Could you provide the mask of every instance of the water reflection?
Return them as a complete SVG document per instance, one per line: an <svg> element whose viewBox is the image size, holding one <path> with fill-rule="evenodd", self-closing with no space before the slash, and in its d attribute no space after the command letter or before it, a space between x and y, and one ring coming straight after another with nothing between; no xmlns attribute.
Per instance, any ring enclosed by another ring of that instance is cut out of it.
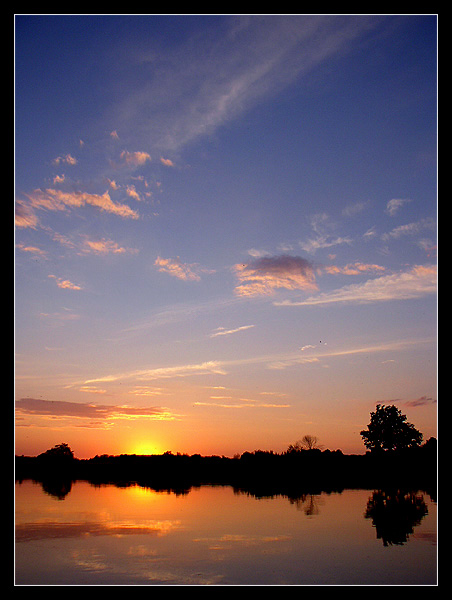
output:
<svg viewBox="0 0 452 600"><path fill-rule="evenodd" d="M318 515L320 511L319 507L322 503L321 499L321 495L313 494L302 494L298 497L292 498L289 497L289 502L295 505L298 510L303 511L305 515L310 517L313 516Z"/></svg>
<svg viewBox="0 0 452 600"><path fill-rule="evenodd" d="M16 486L16 584L93 584L97 585L134 584L181 584L264 585L279 584L398 584L435 582L435 550L432 541L435 537L434 504L422 492L351 489L335 492L305 491L299 494L287 493L255 494L246 489L227 486L195 486L183 491L130 485L94 484L84 481L36 482L25 480Z"/></svg>
<svg viewBox="0 0 452 600"><path fill-rule="evenodd" d="M40 482L42 486L43 491L47 494L59 500L64 500L70 492L72 488L73 481L70 479L62 479L58 478L56 479L47 479Z"/></svg>
<svg viewBox="0 0 452 600"><path fill-rule="evenodd" d="M378 490L373 492L367 503L365 518L372 519L372 523L376 530L377 539L382 539L384 547L391 545L402 545L408 542L409 537L414 531L414 527L420 524L422 520L428 513L427 505L422 494L413 491L395 490L390 491Z"/></svg>
<svg viewBox="0 0 452 600"><path fill-rule="evenodd" d="M89 536L109 536L142 535L160 536L165 535L180 526L180 521L158 521L153 519L140 522L134 521L114 523L108 522L95 522L89 521L83 522L63 523L55 522L33 523L28 522L16 525L16 542L26 542L40 540L61 538L81 538Z"/></svg>
<svg viewBox="0 0 452 600"><path fill-rule="evenodd" d="M390 490L375 490L368 499L364 519L371 519L376 531L376 538L382 540L384 546L407 544L415 529L429 512L422 492L392 489ZM148 524L144 526L138 524L115 527L111 525L100 524L64 524L64 526L48 524L23 528L19 526L16 532L17 542L44 537L58 537L86 535L116 535L128 533L157 533L161 529ZM234 494L252 496L258 499L284 497L300 511L308 517L318 516L325 496L332 492L276 494L263 495L262 493L234 487ZM73 482L69 479L53 479L38 482L41 486L44 493L60 501L64 500L71 491ZM176 489L134 485L129 484L115 484L120 488L132 488L160 493L173 494L177 497L188 495L191 489ZM91 484L95 488L105 487L106 484Z"/></svg>

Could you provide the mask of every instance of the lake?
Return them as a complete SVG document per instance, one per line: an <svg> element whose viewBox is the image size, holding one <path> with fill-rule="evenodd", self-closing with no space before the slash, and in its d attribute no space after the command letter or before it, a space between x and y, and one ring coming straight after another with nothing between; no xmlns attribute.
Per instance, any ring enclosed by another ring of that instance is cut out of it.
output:
<svg viewBox="0 0 452 600"><path fill-rule="evenodd" d="M333 493L306 494L295 498L285 496L257 497L229 486L194 486L187 492L158 491L136 485L121 487L110 484L96 486L85 481L75 481L66 489L53 489L26 479L15 488L16 512L15 585L387 585L437 585L436 503L426 492L349 489Z"/></svg>

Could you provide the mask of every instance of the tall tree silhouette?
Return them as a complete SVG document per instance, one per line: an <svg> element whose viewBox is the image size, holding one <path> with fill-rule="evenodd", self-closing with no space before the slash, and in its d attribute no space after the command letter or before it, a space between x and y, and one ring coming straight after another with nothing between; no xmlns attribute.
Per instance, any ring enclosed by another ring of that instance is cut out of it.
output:
<svg viewBox="0 0 452 600"><path fill-rule="evenodd" d="M377 404L375 412L371 412L371 419L367 429L360 432L367 449L373 452L397 450L412 448L420 445L422 441L423 435L414 426L406 421L406 416L394 405L388 406Z"/></svg>

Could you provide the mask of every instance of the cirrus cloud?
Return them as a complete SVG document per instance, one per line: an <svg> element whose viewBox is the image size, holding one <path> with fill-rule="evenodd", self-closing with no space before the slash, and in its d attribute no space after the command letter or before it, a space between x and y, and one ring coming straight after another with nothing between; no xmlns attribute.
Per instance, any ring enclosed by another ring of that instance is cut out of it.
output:
<svg viewBox="0 0 452 600"><path fill-rule="evenodd" d="M274 304L280 306L302 306L338 303L354 303L362 304L386 301L413 299L436 293L437 289L437 271L436 266L421 266L417 265L404 272L384 276L358 284L348 285L336 290L319 294L297 302L289 301L275 302Z"/></svg>

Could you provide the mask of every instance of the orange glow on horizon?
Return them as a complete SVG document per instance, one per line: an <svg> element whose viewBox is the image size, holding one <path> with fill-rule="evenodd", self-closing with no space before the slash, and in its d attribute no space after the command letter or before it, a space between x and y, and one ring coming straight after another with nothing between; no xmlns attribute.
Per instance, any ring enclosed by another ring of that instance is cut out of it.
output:
<svg viewBox="0 0 452 600"><path fill-rule="evenodd" d="M163 446L157 442L153 441L139 441L134 443L130 445L130 450L126 452L127 454L146 455L159 455L164 453L167 449L163 449Z"/></svg>

